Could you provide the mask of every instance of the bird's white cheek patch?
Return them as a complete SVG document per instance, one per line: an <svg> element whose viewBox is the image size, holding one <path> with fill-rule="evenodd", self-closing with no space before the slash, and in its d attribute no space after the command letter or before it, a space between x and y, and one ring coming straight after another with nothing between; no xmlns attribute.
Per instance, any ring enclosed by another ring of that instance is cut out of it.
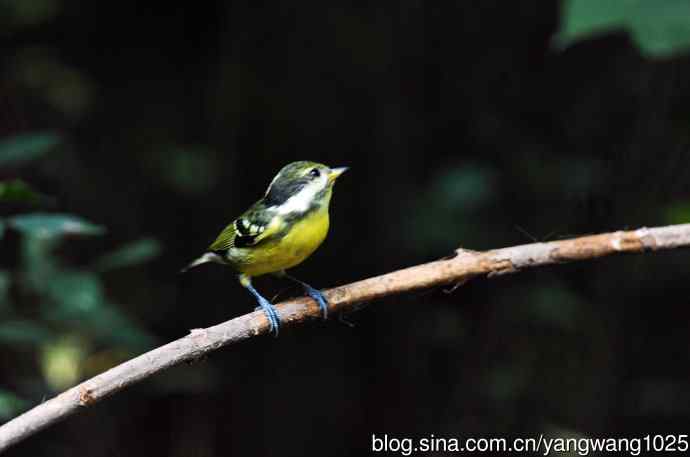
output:
<svg viewBox="0 0 690 457"><path fill-rule="evenodd" d="M291 197L283 204L278 207L278 214L285 215L295 213L305 213L310 207L318 191L317 186L307 186L297 194Z"/></svg>

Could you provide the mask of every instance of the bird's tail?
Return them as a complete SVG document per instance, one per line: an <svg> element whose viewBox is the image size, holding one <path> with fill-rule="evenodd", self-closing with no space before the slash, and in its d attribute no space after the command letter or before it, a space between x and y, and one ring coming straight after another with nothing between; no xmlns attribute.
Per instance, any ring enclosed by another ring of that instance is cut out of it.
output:
<svg viewBox="0 0 690 457"><path fill-rule="evenodd" d="M211 262L215 262L222 263L222 259L217 253L208 252L193 261L181 270L180 269L180 273L183 273L199 265Z"/></svg>

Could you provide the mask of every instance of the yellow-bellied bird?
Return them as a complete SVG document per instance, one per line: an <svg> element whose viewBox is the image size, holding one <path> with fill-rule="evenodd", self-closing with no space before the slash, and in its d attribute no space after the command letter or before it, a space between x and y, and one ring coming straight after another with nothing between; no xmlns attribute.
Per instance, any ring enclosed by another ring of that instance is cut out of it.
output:
<svg viewBox="0 0 690 457"><path fill-rule="evenodd" d="M264 196L224 229L203 255L188 265L183 271L208 262L220 263L231 266L238 274L240 284L252 293L269 320L272 333L278 334L279 320L274 307L269 301L256 291L251 282L252 277L272 273L299 283L308 295L317 301L326 319L328 306L322 292L287 274L286 270L299 264L312 254L325 239L329 228L329 208L334 182L347 168L333 168L314 162L300 161L291 163L282 168L270 184Z"/></svg>

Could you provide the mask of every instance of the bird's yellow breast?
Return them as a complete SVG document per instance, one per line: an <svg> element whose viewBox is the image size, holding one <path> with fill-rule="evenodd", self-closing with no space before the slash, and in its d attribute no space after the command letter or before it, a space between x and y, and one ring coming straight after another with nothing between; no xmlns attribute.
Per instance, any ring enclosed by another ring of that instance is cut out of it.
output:
<svg viewBox="0 0 690 457"><path fill-rule="evenodd" d="M278 237L274 240L267 240L255 247L245 248L232 248L228 253L228 260L239 272L250 276L256 276L288 269L297 265L310 256L323 242L328 232L329 226L329 217L327 205L308 214L293 224L284 235Z"/></svg>

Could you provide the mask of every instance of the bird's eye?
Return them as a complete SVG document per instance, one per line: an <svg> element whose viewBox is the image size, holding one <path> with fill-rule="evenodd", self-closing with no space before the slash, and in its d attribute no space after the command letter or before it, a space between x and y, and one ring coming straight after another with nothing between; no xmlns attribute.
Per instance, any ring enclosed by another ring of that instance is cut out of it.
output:
<svg viewBox="0 0 690 457"><path fill-rule="evenodd" d="M314 168L309 171L309 176L313 178L318 178L321 174L319 170L320 169Z"/></svg>

